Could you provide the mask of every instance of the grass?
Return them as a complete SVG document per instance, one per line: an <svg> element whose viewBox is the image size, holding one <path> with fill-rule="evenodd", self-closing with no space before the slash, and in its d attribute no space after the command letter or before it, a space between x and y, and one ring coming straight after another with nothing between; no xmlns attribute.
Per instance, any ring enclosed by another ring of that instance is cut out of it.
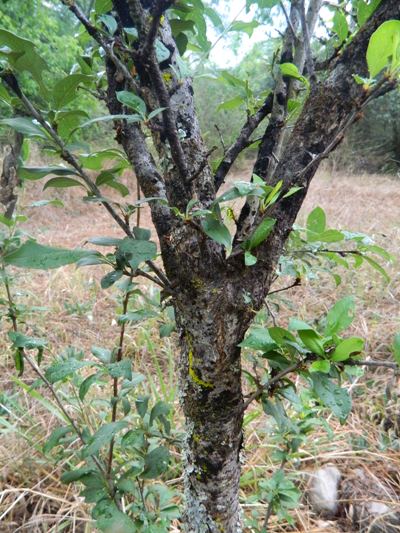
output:
<svg viewBox="0 0 400 533"><path fill-rule="evenodd" d="M7 341L4 334L0 341L3 356L1 360L0 427L0 532L94 532L88 507L82 503L78 488L64 485L59 480L64 465L43 455L42 445L58 421L57 414L44 396L33 397L30 387L36 378L27 370L22 379L26 386L22 390L17 380ZM44 367L70 344L89 353L91 345L114 347L117 335L114 319L116 295L113 290L102 291L99 287L99 280L104 271L101 267L77 270L72 266L49 272L17 273L16 291L20 302L41 308L27 323L28 330L35 336L47 336L50 349L45 353ZM389 408L385 402L385 392L391 391L393 412L400 413L395 397L400 393L398 381L390 373L381 370L367 373L352 386L354 408L346 425L342 426L332 417L327 418L334 435L332 439L323 430L314 433L296 461L286 467L304 486L309 472L326 463L336 463L349 473L362 464L374 473L389 480L400 494L400 447L399 435L385 433L381 426ZM305 320L323 315L333 302L341 296L352 294L357 298L357 316L351 332L368 339L366 356L384 359L390 358L389 346L395 331L399 331L400 274L396 263L388 269L392 279L388 287L376 273L365 267L357 272L343 273L343 283L337 290L328 275L293 289L279 296L279 322L284 324L290 316L296 315ZM394 255L400 248L400 190L398 181L381 176L345 176L320 173L313 183L299 219L318 204L327 211L329 226L368 233ZM89 237L118 235L118 231L98 205L83 205L76 190L62 191L63 209L51 206L39 208L25 207L43 196L39 184L31 183L19 201L30 217L25 229L43 243L67 247L84 246ZM159 340L157 320L151 320L144 325L130 326L127 331L127 346L135 370L146 375L151 396L174 403L177 426L182 422L177 399L174 364L175 342L174 336ZM242 496L243 502L256 487L256 479L267 478L278 466L271 459L272 446L268 434L266 421L255 404L246 417ZM272 520L271 531L337 532L350 531L348 521L327 523L314 515L304 502L293 512L294 526ZM266 506L254 502L243 505L244 513L250 516L254 510L265 512ZM142 226L149 222L149 214L145 209L142 214ZM169 481L173 487L181 482L178 477ZM3 320L2 327L5 333L8 325ZM49 198L55 193L46 191Z"/></svg>

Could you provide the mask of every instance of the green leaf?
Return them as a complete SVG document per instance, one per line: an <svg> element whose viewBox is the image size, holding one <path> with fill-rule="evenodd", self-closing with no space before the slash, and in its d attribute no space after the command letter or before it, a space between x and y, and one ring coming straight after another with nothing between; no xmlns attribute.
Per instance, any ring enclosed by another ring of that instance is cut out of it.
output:
<svg viewBox="0 0 400 533"><path fill-rule="evenodd" d="M255 248L265 241L271 232L276 222L276 220L272 218L266 217L259 225L255 230L247 241L245 241L244 245L246 249L251 250Z"/></svg>
<svg viewBox="0 0 400 533"><path fill-rule="evenodd" d="M84 466L84 467L74 470L62 473L61 478L60 478L63 483L70 483L78 481L83 477L89 474L93 473L93 467L88 466Z"/></svg>
<svg viewBox="0 0 400 533"><path fill-rule="evenodd" d="M320 207L316 207L308 216L306 224L307 230L314 233L321 233L325 231L326 225L326 216L324 210Z"/></svg>
<svg viewBox="0 0 400 533"><path fill-rule="evenodd" d="M92 364L87 361L80 361L76 359L70 359L67 361L55 363L46 370L45 375L48 380L52 384L62 380L70 376L80 369L86 366L90 366Z"/></svg>
<svg viewBox="0 0 400 533"><path fill-rule="evenodd" d="M144 228L136 227L136 226L132 228L132 231L136 239L141 240L150 240L151 236L151 230Z"/></svg>
<svg viewBox="0 0 400 533"><path fill-rule="evenodd" d="M229 100L223 102L217 107L217 111L226 110L231 110L236 108L245 103L245 99L241 96L237 96Z"/></svg>
<svg viewBox="0 0 400 533"><path fill-rule="evenodd" d="M263 397L262 402L264 412L268 415L274 418L278 426L280 432L283 433L289 430L290 426L290 420L287 415L285 409L281 400L277 399L271 400Z"/></svg>
<svg viewBox="0 0 400 533"><path fill-rule="evenodd" d="M40 269L44 270L56 268L76 262L80 259L90 254L90 250L76 249L71 250L40 245L36 241L28 240L16 250L4 256L4 263L12 265L22 268Z"/></svg>
<svg viewBox="0 0 400 533"><path fill-rule="evenodd" d="M55 85L52 92L52 98L54 105L57 110L62 108L68 104L75 99L78 94L77 89L80 84L86 84L92 81L92 77L87 75L81 74L71 74L58 81Z"/></svg>
<svg viewBox="0 0 400 533"><path fill-rule="evenodd" d="M250 329L249 333L245 339L239 345L240 347L245 348L253 349L254 350L269 351L271 348L276 347L276 343L272 338L269 332L265 327L257 326Z"/></svg>
<svg viewBox="0 0 400 533"><path fill-rule="evenodd" d="M113 270L105 275L101 280L100 283L102 289L106 289L110 287L116 283L123 275L123 272L120 270Z"/></svg>
<svg viewBox="0 0 400 533"><path fill-rule="evenodd" d="M307 329L305 330L299 330L298 333L301 340L306 347L313 353L323 357L325 354L325 352L320 335L314 330Z"/></svg>
<svg viewBox="0 0 400 533"><path fill-rule="evenodd" d="M54 174L58 176L67 176L75 174L75 170L61 166L54 166L52 167L20 167L18 170L18 175L21 179L34 180L38 180L50 174Z"/></svg>
<svg viewBox="0 0 400 533"><path fill-rule="evenodd" d="M132 521L130 517L126 514L120 511L116 508L115 504L112 504L115 508L112 513L108 512L96 519L96 526L104 533L131 533L137 530L136 523Z"/></svg>
<svg viewBox="0 0 400 533"><path fill-rule="evenodd" d="M218 243L223 245L226 249L230 250L232 246L232 237L226 225L220 220L216 218L211 214L206 216L202 223L203 230L209 237Z"/></svg>
<svg viewBox="0 0 400 533"><path fill-rule="evenodd" d="M132 363L130 359L126 358L121 361L113 363L107 364L106 368L111 377L116 378L124 378L130 380L132 379Z"/></svg>
<svg viewBox="0 0 400 533"><path fill-rule="evenodd" d="M136 408L138 412L142 419L145 416L148 408L149 396L138 396L135 402Z"/></svg>
<svg viewBox="0 0 400 533"><path fill-rule="evenodd" d="M94 4L96 14L99 15L106 13L112 10L113 5L112 4L112 0L95 0L95 6Z"/></svg>
<svg viewBox="0 0 400 533"><path fill-rule="evenodd" d="M325 335L330 336L334 334L337 334L349 327L352 322L354 318L355 304L354 297L348 296L336 302L334 306L330 309L326 317Z"/></svg>
<svg viewBox="0 0 400 533"><path fill-rule="evenodd" d="M115 115L108 115L92 119L83 123L79 125L76 129L81 129L96 123L121 120L125 120L129 123L133 123L143 121L143 117L136 114L130 115L120 114Z"/></svg>
<svg viewBox="0 0 400 533"><path fill-rule="evenodd" d="M314 391L324 405L332 410L332 411L339 419L343 423L348 416L351 410L351 398L347 390L339 387L323 374L319 373L314 373L310 376L312 377Z"/></svg>
<svg viewBox="0 0 400 533"><path fill-rule="evenodd" d="M52 178L48 181L46 183L43 188L43 190L45 190L49 188L66 188L79 186L84 188L86 189L85 185L81 182L75 179L71 178L62 177L58 177L56 178Z"/></svg>
<svg viewBox="0 0 400 533"><path fill-rule="evenodd" d="M108 349L96 346L92 346L91 349L91 353L98 359L102 362L105 363L110 363L111 361L112 356L112 352Z"/></svg>
<svg viewBox="0 0 400 533"><path fill-rule="evenodd" d="M153 318L158 316L158 313L148 310L144 309L140 309L140 310L128 312L128 313L121 315L118 316L118 322L122 324L122 323L133 322L139 322L145 320L149 318Z"/></svg>
<svg viewBox="0 0 400 533"><path fill-rule="evenodd" d="M155 258L157 251L157 247L155 243L151 241L134 239L126 236L121 242L117 248L116 255L117 261L128 262L132 269L136 270L141 263Z"/></svg>
<svg viewBox="0 0 400 533"><path fill-rule="evenodd" d="M42 76L43 71L47 69L47 64L35 50L35 45L30 41L17 36L17 35L4 29L0 29L0 55L5 56L12 67L19 72L27 71L31 74L33 78L39 85L43 93L47 96L47 89L43 83Z"/></svg>
<svg viewBox="0 0 400 533"><path fill-rule="evenodd" d="M295 318L291 318L289 321L288 329L293 331L310 330L314 331L312 327L312 326L301 320Z"/></svg>
<svg viewBox="0 0 400 533"><path fill-rule="evenodd" d="M24 371L24 355L23 350L19 348L14 351L14 360L15 368L18 372L18 376L22 376L22 375Z"/></svg>
<svg viewBox="0 0 400 533"><path fill-rule="evenodd" d="M252 266L257 263L257 258L248 251L246 251L244 257L246 266Z"/></svg>
<svg viewBox="0 0 400 533"><path fill-rule="evenodd" d="M80 124L84 119L86 120L90 117L85 111L78 109L72 110L66 110L58 111L56 115L55 120L57 127L57 131L61 138L69 142L72 133L78 129Z"/></svg>
<svg viewBox="0 0 400 533"><path fill-rule="evenodd" d="M116 93L118 101L129 108L137 112L143 116L145 116L146 112L146 105L144 101L138 96L131 92L127 91L120 91Z"/></svg>
<svg viewBox="0 0 400 533"><path fill-rule="evenodd" d="M157 39L156 38L155 45L155 49L157 60L160 64L161 63L169 59L171 54L170 50L165 46L161 40Z"/></svg>
<svg viewBox="0 0 400 533"><path fill-rule="evenodd" d="M374 78L379 74L381 70L388 66L390 58L394 64L398 59L398 51L400 40L400 20L388 20L380 25L376 31L371 36L367 50L366 56L370 77Z"/></svg>
<svg viewBox="0 0 400 533"><path fill-rule="evenodd" d="M143 471L140 477L144 479L154 479L158 477L168 469L170 459L170 455L169 450L165 447L161 446L152 450L151 452L146 455L145 460L145 466Z"/></svg>
<svg viewBox="0 0 400 533"><path fill-rule="evenodd" d="M283 77L284 76L291 77L296 79L301 82L308 87L309 87L309 81L302 75L300 73L297 67L297 66L292 63L283 63L279 65Z"/></svg>
<svg viewBox="0 0 400 533"><path fill-rule="evenodd" d="M59 427L52 431L49 438L48 438L43 447L43 452L46 454L50 451L56 446L59 445L59 441L65 436L73 431L71 426L66 426L64 427Z"/></svg>
<svg viewBox="0 0 400 533"><path fill-rule="evenodd" d="M17 117L15 118L1 119L0 124L2 124L10 127L16 131L28 137L36 137L48 140L48 138L45 132L42 127L31 119L26 118L22 117Z"/></svg>
<svg viewBox="0 0 400 533"><path fill-rule="evenodd" d="M116 20L113 16L106 14L103 15L99 17L99 19L107 28L110 34L114 35L118 27L117 21Z"/></svg>
<svg viewBox="0 0 400 533"><path fill-rule="evenodd" d="M99 378L98 372L89 376L83 380L79 388L79 397L82 402L89 391L90 387L97 382L98 382Z"/></svg>
<svg viewBox="0 0 400 533"><path fill-rule="evenodd" d="M318 241L329 243L334 242L339 242L343 240L344 240L345 236L344 235L341 231L332 229L328 229L319 234L314 238L318 238Z"/></svg>
<svg viewBox="0 0 400 533"><path fill-rule="evenodd" d="M10 331L8 335L12 342L14 347L21 348L25 348L29 350L34 349L40 348L44 348L47 344L47 340L27 336L19 332Z"/></svg>
<svg viewBox="0 0 400 533"><path fill-rule="evenodd" d="M330 362L327 360L319 360L312 363L309 368L310 372L319 372L326 373L326 374L330 372Z"/></svg>
<svg viewBox="0 0 400 533"><path fill-rule="evenodd" d="M363 255L363 259L368 262L369 265L382 275L386 282L389 283L390 281L390 277L384 268L372 258L366 255Z"/></svg>
<svg viewBox="0 0 400 533"><path fill-rule="evenodd" d="M120 431L128 426L128 423L125 421L118 421L105 424L102 426L100 428L91 438L88 445L82 451L82 457L84 458L97 453L101 448L110 443L113 437Z"/></svg>
<svg viewBox="0 0 400 533"><path fill-rule="evenodd" d="M400 333L396 333L398 334L395 334L392 349L394 358L396 362L400 367Z"/></svg>
<svg viewBox="0 0 400 533"><path fill-rule="evenodd" d="M364 341L362 338L354 337L350 337L340 342L336 347L332 355L331 360L335 362L345 361L349 358L351 354L361 352L364 348Z"/></svg>
<svg viewBox="0 0 400 533"><path fill-rule="evenodd" d="M295 187L291 187L287 193L282 196L282 199L288 198L289 197L296 193L300 190L304 188L305 187L297 186L293 186Z"/></svg>
<svg viewBox="0 0 400 533"><path fill-rule="evenodd" d="M381 0L372 0L368 3L364 0L358 0L357 5L357 21L360 27L365 23L374 12L381 2Z"/></svg>
<svg viewBox="0 0 400 533"><path fill-rule="evenodd" d="M280 327L269 327L268 330L271 337L278 345L283 345L288 343L289 342L293 343L297 341L296 340L295 336L288 330Z"/></svg>
<svg viewBox="0 0 400 533"><path fill-rule="evenodd" d="M149 425L152 426L154 422L157 418L164 417L168 416L171 410L170 406L166 403L162 401L160 401L156 403L152 409L150 414Z"/></svg>
<svg viewBox="0 0 400 533"><path fill-rule="evenodd" d="M161 107L154 110L148 115L147 119L150 120L164 111L166 108Z"/></svg>
<svg viewBox="0 0 400 533"><path fill-rule="evenodd" d="M79 267L87 266L104 264L108 264L108 262L104 256L98 252L93 252L93 254L90 250L90 255L83 257L76 262L76 266Z"/></svg>
<svg viewBox="0 0 400 533"><path fill-rule="evenodd" d="M118 246L122 240L121 238L111 237L94 237L94 238L87 239L89 243L94 244L100 246Z"/></svg>
<svg viewBox="0 0 400 533"><path fill-rule="evenodd" d="M256 29L259 25L259 24L256 20L248 21L249 22L243 21L239 21L237 20L230 25L229 31L245 32L249 37L251 37L253 33L254 29Z"/></svg>
<svg viewBox="0 0 400 533"><path fill-rule="evenodd" d="M340 45L346 40L349 33L349 29L346 17L343 11L339 9L337 9L333 18L333 30L337 35L339 40L338 45Z"/></svg>

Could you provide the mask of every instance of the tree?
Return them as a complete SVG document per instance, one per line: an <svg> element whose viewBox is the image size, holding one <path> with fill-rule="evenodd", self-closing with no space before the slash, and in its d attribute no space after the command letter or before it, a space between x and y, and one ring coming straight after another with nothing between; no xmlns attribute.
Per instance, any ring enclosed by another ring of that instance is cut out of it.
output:
<svg viewBox="0 0 400 533"><path fill-rule="evenodd" d="M74 0L63 0L64 5L75 15L97 46L85 65L95 69L103 63L106 77L92 89L105 102L115 126L116 137L133 168L145 197L150 199L152 218L158 235L165 272L152 262L154 253L130 226L128 212L121 216L102 194L60 132L63 106L71 101L79 84L94 84L84 71L67 76L49 98L58 115L32 104L18 82L19 58L24 51L37 61L22 66L41 84L43 68L31 49L2 30L1 38L12 51L0 75L7 88L21 102L25 113L35 119L36 135L50 141L73 175L101 202L128 237L117 253L116 272L123 272L128 261L132 268L129 276L146 275L163 287L164 296L172 300L179 332L180 352L177 360L182 406L186 418L185 479L186 507L184 521L188 532L235 532L241 530L239 508L240 453L243 441L243 414L251 401L274 393L273 385L305 362L290 363L281 373L271 373L269 383L258 385L251 397L244 400L241 379L241 343L257 311L263 307L280 257L312 179L321 161L340 143L347 128L356 121L369 101L397 87L400 4L395 0L345 2L334 9L333 40L318 46L312 37L321 12L322 0L292 0L289 7L280 2L288 24L281 42L279 68L275 71L275 87L247 116L239 135L212 171L209 160L211 154L202 139L195 110L191 78L186 75L180 55L184 53L190 36L195 32L196 46L209 46L202 31L204 6L199 2L120 0L95 2L95 15L89 19ZM263 129L251 182L237 185L226 195L217 195L238 155L252 143L252 135L260 125ZM233 240L222 217L221 202L237 196L247 199L237 220ZM314 355L322 352L316 339L304 334L304 341ZM150 273L143 271L131 256L136 253L146 262ZM327 56L316 62L311 48L320 48ZM27 132L21 121L6 123ZM265 2L248 2L266 10ZM322 231L320 221L316 216L315 231ZM150 134L156 153L149 147ZM333 41L332 54L327 55Z"/></svg>

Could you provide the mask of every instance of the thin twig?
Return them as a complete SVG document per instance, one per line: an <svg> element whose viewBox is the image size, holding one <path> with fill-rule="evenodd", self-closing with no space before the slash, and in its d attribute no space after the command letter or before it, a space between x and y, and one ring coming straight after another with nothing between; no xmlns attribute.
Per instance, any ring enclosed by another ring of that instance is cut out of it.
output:
<svg viewBox="0 0 400 533"><path fill-rule="evenodd" d="M248 144L250 137L256 129L272 110L273 102L273 93L270 93L266 98L263 104L257 112L247 118L246 122L243 126L238 136L231 146L226 150L224 150L224 156L215 173L215 186L217 191L222 184L228 172L242 151L250 145Z"/></svg>
<svg viewBox="0 0 400 533"><path fill-rule="evenodd" d="M171 7L175 0L160 0L157 2L155 2L153 11L151 12L153 18L146 36L144 43L143 42L141 53L144 57L150 53L151 53L156 39L160 23L161 18L165 11L170 7Z"/></svg>
<svg viewBox="0 0 400 533"><path fill-rule="evenodd" d="M273 377L267 381L267 383L260 387L251 394L247 398L243 405L243 413L253 401L260 398L262 395L270 390L284 377L289 374L297 370L303 366L311 358L307 357L291 365L277 374ZM313 354L312 356L313 360L315 357Z"/></svg>
<svg viewBox="0 0 400 533"><path fill-rule="evenodd" d="M337 133L333 139L321 153L314 156L308 164L300 171L296 174L296 182L300 178L307 174L307 173L313 166L317 164L323 159L327 158L330 154L342 140L345 133L351 125L359 119L361 111L374 99L392 89L399 83L395 80L383 77L367 94L367 96L364 101L360 103L354 111L344 120L339 128Z"/></svg>
<svg viewBox="0 0 400 533"><path fill-rule="evenodd" d="M270 502L269 502L264 521L263 526L263 530L268 533L268 526L273 510L273 500L272 498ZM282 459L278 471L283 471L283 470L285 466L288 461L288 454L290 450L289 445L287 445L285 452L285 454Z"/></svg>
<svg viewBox="0 0 400 533"><path fill-rule="evenodd" d="M109 202L105 201L100 190L90 177L84 170L75 157L67 148L63 141L54 129L49 124L38 110L34 106L21 90L17 80L12 74L11 79L9 73L5 80L7 84L18 96L31 116L38 121L61 150L61 157L74 168L89 188L93 195L98 198L100 203L102 204L112 217L126 234L129 238L135 238L129 226L118 214L114 209ZM149 260L145 262L160 279L163 285L169 288L170 284L168 279L165 274Z"/></svg>
<svg viewBox="0 0 400 533"><path fill-rule="evenodd" d="M400 371L400 367L398 363L386 361L372 360L351 360L351 359L343 362L344 365L357 366L365 366L375 368L381 367L388 368L395 370Z"/></svg>
<svg viewBox="0 0 400 533"><path fill-rule="evenodd" d="M298 36L297 38L296 32L294 28L290 17L282 0L280 0L280 2L279 3L283 11L287 24L291 31L295 41L296 43L298 40Z"/></svg>
<svg viewBox="0 0 400 533"><path fill-rule="evenodd" d="M187 183L191 183L197 179L198 177L202 172L206 166L208 162L208 159L212 153L216 150L217 150L217 146L213 146L204 156L201 162L198 167L194 172L192 176L187 180Z"/></svg>
<svg viewBox="0 0 400 533"><path fill-rule="evenodd" d="M259 399L264 393L268 393L275 385L287 375L299 369L307 363L315 360L319 357L316 354L310 353L303 359L291 365L277 374L269 380L262 386L257 388L254 392L249 395L243 405L243 413L253 401ZM400 368L398 364L394 362L373 360L359 360L349 359L340 363L341 365L358 366L364 366L376 368L380 367L389 368L400 372Z"/></svg>
<svg viewBox="0 0 400 533"><path fill-rule="evenodd" d="M311 81L315 81L315 77L314 66L311 49L310 40L310 33L309 28L306 17L305 8L305 0L302 0L300 4L300 18L302 29L304 45L306 65L308 75Z"/></svg>
<svg viewBox="0 0 400 533"><path fill-rule="evenodd" d="M267 294L267 296L288 290L294 287L302 285L301 284L301 278L296 278L296 279L291 285L278 289L271 291Z"/></svg>
<svg viewBox="0 0 400 533"><path fill-rule="evenodd" d="M175 115L171 107L170 99L154 49L154 44L155 36L151 33L154 29L147 30L146 18L146 14L141 4L140 0L129 0L129 5L135 17L141 39L147 46L151 44L150 50L140 49L138 54L135 54L136 61L139 61L148 72L158 99L160 107L163 108L162 115L164 123L164 130L170 146L172 159L176 166L182 180L186 180L188 173L185 154L182 147L177 128ZM158 30L158 22L156 27Z"/></svg>
<svg viewBox="0 0 400 533"><path fill-rule="evenodd" d="M44 383L53 397L63 415L70 425L82 444L86 445L83 435L76 423L67 411L53 386L39 367L26 352L22 347L20 353L27 362L34 372ZM9 315L11 319L13 332L18 333L18 325L15 310L15 306L6 274L4 264L1 268L3 275L3 283L6 291L8 307L9 307ZM91 456L94 462L101 473L105 476L105 469L96 456Z"/></svg>
<svg viewBox="0 0 400 533"><path fill-rule="evenodd" d="M103 37L101 31L93 25L82 10L80 9L78 5L68 0L61 0L81 23L85 28L89 35L94 38L97 43L102 47L105 52L106 56L110 59L117 69L124 77L131 88L138 92L139 88L133 77L123 62L115 55L113 48L113 41L110 41Z"/></svg>
<svg viewBox="0 0 400 533"><path fill-rule="evenodd" d="M221 130L217 124L214 125L214 126L218 133L219 137L223 152L224 156L225 156L227 151L226 147Z"/></svg>
<svg viewBox="0 0 400 533"><path fill-rule="evenodd" d="M113 378L113 388L112 407L111 422L115 422L117 417L118 393L118 377ZM120 332L118 347L115 361L118 363L122 360L123 355L123 351L125 332L126 323L124 320L121 325ZM113 437L110 442L108 458L107 465L107 475L110 479L111 476L115 438ZM123 302L123 306L122 313L124 316L127 312L129 301L132 292L128 290L125 296ZM130 283L132 280L132 275L130 278Z"/></svg>

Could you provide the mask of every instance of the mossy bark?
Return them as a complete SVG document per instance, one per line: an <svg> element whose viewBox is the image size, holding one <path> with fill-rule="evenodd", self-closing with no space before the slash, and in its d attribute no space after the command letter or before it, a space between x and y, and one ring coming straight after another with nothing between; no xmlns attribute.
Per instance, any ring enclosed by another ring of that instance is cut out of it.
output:
<svg viewBox="0 0 400 533"><path fill-rule="evenodd" d="M242 444L243 400L241 385L241 367L239 342L242 340L249 316L229 308L228 301L222 293L223 289L214 286L196 290L196 297L189 302L179 306L177 313L180 330L181 352L179 364L181 401L186 420L186 442L184 451L185 505L185 531L192 533L213 532L239 533L241 529L239 501L240 453Z"/></svg>

